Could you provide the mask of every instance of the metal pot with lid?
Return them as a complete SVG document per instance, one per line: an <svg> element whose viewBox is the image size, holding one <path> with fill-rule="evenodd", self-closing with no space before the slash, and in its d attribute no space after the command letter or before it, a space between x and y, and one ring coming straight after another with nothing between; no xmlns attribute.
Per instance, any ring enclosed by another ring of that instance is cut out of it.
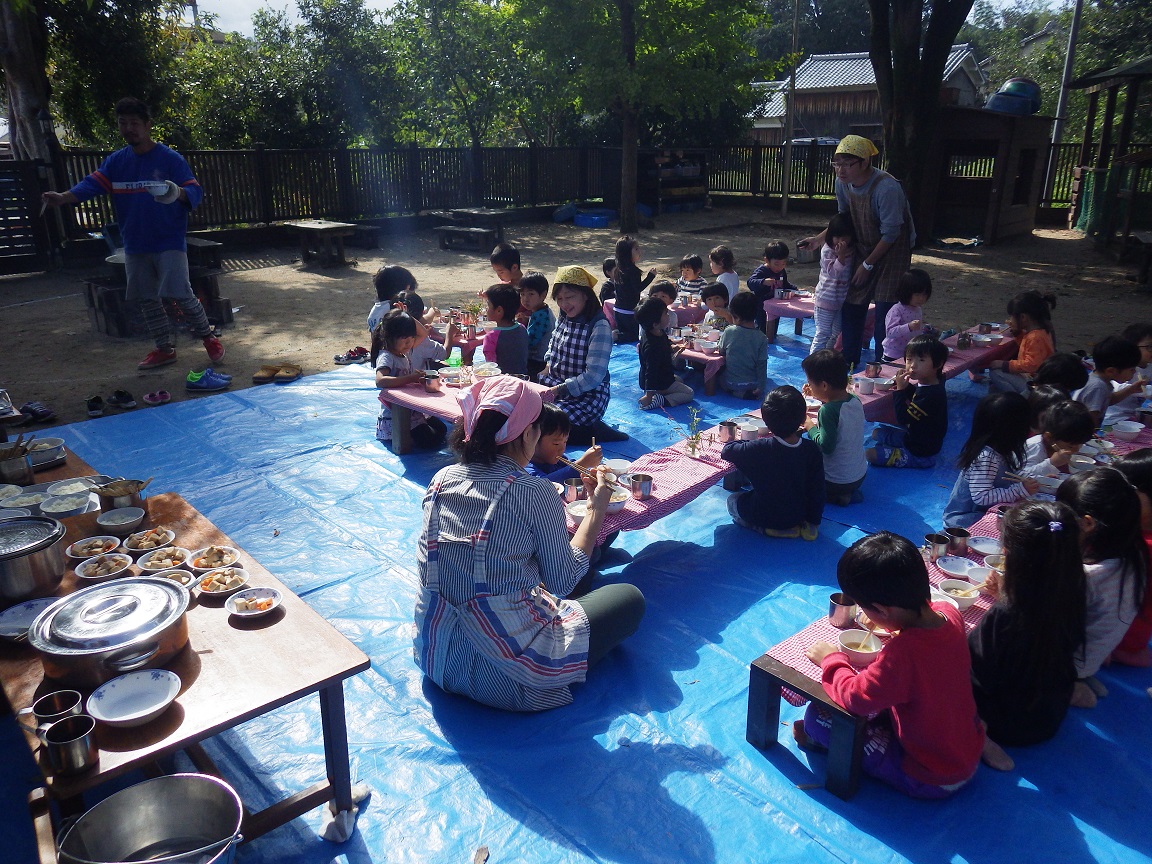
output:
<svg viewBox="0 0 1152 864"><path fill-rule="evenodd" d="M125 672L161 666L182 650L188 642L186 612L189 601L188 591L177 583L164 578L132 577L109 581L77 591L47 609L33 622L28 635L29 643L40 653L46 676L83 689L91 689Z"/></svg>
<svg viewBox="0 0 1152 864"><path fill-rule="evenodd" d="M7 606L19 601L51 596L58 588L66 568L64 549L65 528L61 522L51 517L39 516L22 516L0 520L0 607Z"/></svg>

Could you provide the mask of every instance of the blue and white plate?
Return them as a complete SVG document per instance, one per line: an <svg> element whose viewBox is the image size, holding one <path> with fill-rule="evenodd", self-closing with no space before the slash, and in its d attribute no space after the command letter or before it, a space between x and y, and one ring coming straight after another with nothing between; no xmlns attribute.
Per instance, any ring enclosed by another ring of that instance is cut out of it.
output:
<svg viewBox="0 0 1152 864"><path fill-rule="evenodd" d="M993 538L978 536L971 536L968 541L968 545L970 549L981 555L999 554L1002 548L999 540Z"/></svg>
<svg viewBox="0 0 1152 864"><path fill-rule="evenodd" d="M968 558L957 556L946 556L939 557L935 563L939 569L948 574L965 580L969 569L974 563Z"/></svg>
<svg viewBox="0 0 1152 864"><path fill-rule="evenodd" d="M111 726L126 727L140 726L158 717L178 695L182 682L175 673L162 669L148 669L125 674L111 680L95 690L87 701L87 712L94 718Z"/></svg>
<svg viewBox="0 0 1152 864"><path fill-rule="evenodd" d="M50 597L31 600L16 604L0 613L0 637L11 639L18 639L24 637L32 624L39 614L57 601L58 597Z"/></svg>

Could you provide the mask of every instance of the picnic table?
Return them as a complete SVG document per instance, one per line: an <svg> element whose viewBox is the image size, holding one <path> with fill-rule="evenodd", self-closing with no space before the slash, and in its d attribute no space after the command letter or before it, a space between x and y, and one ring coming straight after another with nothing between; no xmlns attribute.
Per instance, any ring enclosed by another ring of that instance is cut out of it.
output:
<svg viewBox="0 0 1152 864"><path fill-rule="evenodd" d="M689 304L683 307L678 301L669 309L676 314L678 327L685 327L702 322L708 310L703 304ZM609 299L604 302L603 307L604 315L613 330L617 329L615 313L615 299Z"/></svg>
<svg viewBox="0 0 1152 864"><path fill-rule="evenodd" d="M725 367L725 357L717 353L707 354L694 348L683 348L681 352L681 357L691 368L702 370L706 397L715 395L717 387L717 376Z"/></svg>
<svg viewBox="0 0 1152 864"><path fill-rule="evenodd" d="M794 294L788 299L771 298L762 302L767 319L767 335L770 343L775 343L780 318L795 318L794 334L802 335L803 320L814 318L814 296L808 295L798 296ZM870 305L867 312L861 344L866 347L872 343L875 326L875 307Z"/></svg>
<svg viewBox="0 0 1152 864"><path fill-rule="evenodd" d="M354 236L357 226L354 224L315 219L284 223L298 232L301 260L306 265L314 254L324 268L347 264L344 246L344 238Z"/></svg>
<svg viewBox="0 0 1152 864"><path fill-rule="evenodd" d="M486 332L480 325L475 325L475 333L474 338L461 340L454 343L461 348L462 364L469 366L473 365L475 351L482 346ZM428 328L430 338L442 344L445 342L446 334L432 326ZM456 325L462 328L467 325Z"/></svg>
<svg viewBox="0 0 1152 864"><path fill-rule="evenodd" d="M138 768L150 770L156 761L183 749L200 771L220 775L199 742L313 693L320 702L326 779L257 812L246 812L242 828L245 843L332 799L340 812L352 808L349 759L343 696L343 680L369 668L369 658L241 548L242 561L253 586L277 588L283 598L281 606L267 617L248 621L233 620L218 600L199 598L190 604L186 613L190 643L166 667L180 676L182 685L175 704L150 724L128 729L97 725L98 766L73 777L53 777L41 760L45 784L29 798L41 837L48 826L47 795L59 801L62 813L79 812L84 793ZM176 531L181 546L193 549L213 544L240 547L177 493L163 493L146 499L151 525L163 524ZM45 678L40 658L28 644L3 643L0 647L0 686L14 712L30 705L37 697L58 688ZM98 533L94 512L64 519L67 544ZM98 473L71 453L65 467L52 472L54 480ZM68 569L57 593L62 596L79 588L73 568ZM24 740L38 756L39 739L26 731Z"/></svg>
<svg viewBox="0 0 1152 864"><path fill-rule="evenodd" d="M835 643L839 630L824 616L773 647L751 663L750 669L746 741L762 750L777 745L780 726L780 698L798 706L808 701L818 702L831 713L832 723L825 787L832 793L847 801L858 790L865 729L867 718L853 714L837 704L825 691L821 680L822 668L807 658L805 651L816 641ZM973 605L961 613L966 633L970 632L993 605L994 599L982 591ZM996 513L991 511L968 529L972 536L999 538ZM935 589L942 580L954 578L930 562L927 566L930 582ZM968 558L980 564L984 557L970 550Z"/></svg>

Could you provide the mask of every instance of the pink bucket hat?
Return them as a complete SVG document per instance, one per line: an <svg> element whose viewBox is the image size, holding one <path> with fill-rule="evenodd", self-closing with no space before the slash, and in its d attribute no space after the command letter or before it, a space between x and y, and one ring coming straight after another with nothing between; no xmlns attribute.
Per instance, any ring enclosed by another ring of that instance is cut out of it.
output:
<svg viewBox="0 0 1152 864"><path fill-rule="evenodd" d="M495 443L499 445L516 439L539 417L542 407L542 398L540 392L532 388L523 380L507 375L501 375L478 381L459 395L463 416L465 439L470 439L475 422L482 411L493 410L505 415L508 419L495 436Z"/></svg>

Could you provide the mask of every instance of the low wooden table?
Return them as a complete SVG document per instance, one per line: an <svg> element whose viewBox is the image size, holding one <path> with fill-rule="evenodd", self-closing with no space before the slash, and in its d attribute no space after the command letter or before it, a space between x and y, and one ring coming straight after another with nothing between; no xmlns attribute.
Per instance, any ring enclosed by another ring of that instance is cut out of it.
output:
<svg viewBox="0 0 1152 864"><path fill-rule="evenodd" d="M165 666L180 676L182 684L178 699L157 719L141 727L125 729L98 724L99 765L76 777L58 778L45 773L45 787L66 811L78 808L82 794L108 780L185 749L199 771L218 773L198 743L212 736L311 694L319 696L327 778L261 811L245 814L242 831L247 842L333 799L338 811L352 808L350 774L342 681L369 668L369 658L243 550L241 561L253 587L274 587L283 594L282 606L268 616L251 620L233 619L218 600L192 600L186 613L190 644ZM177 543L192 550L211 544L237 545L178 494L166 493L147 498L148 525L165 525L177 533ZM38 654L26 644L3 643L0 647L0 686L14 711L28 706L39 696L61 687L45 678ZM94 512L63 520L67 528L66 543L97 533ZM58 593L63 595L77 589L75 573L69 568ZM87 465L75 458L68 476L86 473ZM28 747L38 754L39 740L26 733Z"/></svg>
<svg viewBox="0 0 1152 864"><path fill-rule="evenodd" d="M314 219L284 223L289 227L295 229L298 233L302 263L307 264L313 255L319 258L321 266L326 267L344 265L348 263L345 257L344 238L354 236L357 225L353 224Z"/></svg>

